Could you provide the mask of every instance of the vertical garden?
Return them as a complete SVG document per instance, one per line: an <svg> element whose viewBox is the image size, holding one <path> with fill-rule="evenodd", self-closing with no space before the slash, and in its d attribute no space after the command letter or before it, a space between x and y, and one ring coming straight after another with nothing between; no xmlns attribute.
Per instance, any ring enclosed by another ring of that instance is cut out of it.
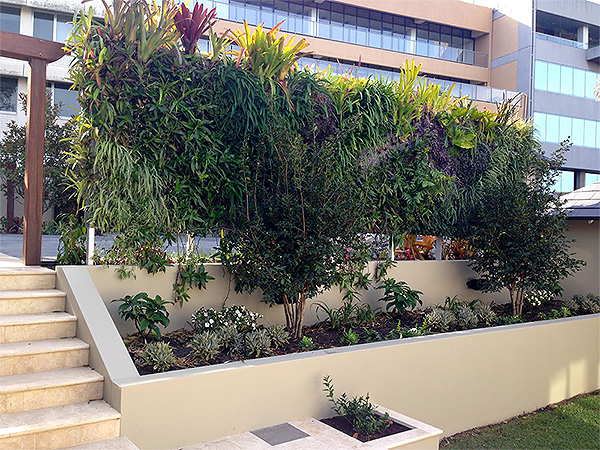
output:
<svg viewBox="0 0 600 450"><path fill-rule="evenodd" d="M525 288L551 286L578 266L566 251L559 203L551 191L554 170L560 163L560 157L543 158L530 124L517 119L510 100L495 113L477 110L467 99L459 99L418 77L419 68L407 61L398 81L314 72L296 65L297 58L311 50L303 40L295 41L274 30L244 28L221 36L212 32L215 14L198 6L192 11L165 1L160 8L139 0L117 1L107 8L104 24L94 22L91 12L77 17L69 46L74 60L70 71L82 105L69 173L71 183L94 226L119 234L122 247L131 249L131 261L155 271L165 267L162 243L183 234L199 236L222 231L221 259L235 277L238 290L261 289L267 301L284 305L287 326L296 338L301 334L305 301L340 280L340 274L358 271L369 257L367 236L400 237L411 232L474 240L480 250L475 263L489 289L508 286L516 308ZM502 274L490 270L509 248L519 248L519 260ZM542 261L552 254L562 260L562 267L544 271ZM199 53L196 43L202 36L210 38L212 53ZM539 244L539 256L531 255L531 239ZM522 219L515 229L514 212ZM519 244L517 237L526 237L529 241Z"/></svg>

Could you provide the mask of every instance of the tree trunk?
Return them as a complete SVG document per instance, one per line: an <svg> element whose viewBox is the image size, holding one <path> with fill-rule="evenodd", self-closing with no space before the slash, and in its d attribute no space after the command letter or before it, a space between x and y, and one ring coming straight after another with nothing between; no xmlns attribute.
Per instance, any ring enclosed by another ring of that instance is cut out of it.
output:
<svg viewBox="0 0 600 450"><path fill-rule="evenodd" d="M283 305L286 322L286 326L290 334L294 339L302 337L302 332L306 300L305 293L301 293L298 298L290 300L287 295L283 295Z"/></svg>
<svg viewBox="0 0 600 450"><path fill-rule="evenodd" d="M13 182L7 181L6 186L7 216L6 231L9 232L15 227L14 206L14 187Z"/></svg>

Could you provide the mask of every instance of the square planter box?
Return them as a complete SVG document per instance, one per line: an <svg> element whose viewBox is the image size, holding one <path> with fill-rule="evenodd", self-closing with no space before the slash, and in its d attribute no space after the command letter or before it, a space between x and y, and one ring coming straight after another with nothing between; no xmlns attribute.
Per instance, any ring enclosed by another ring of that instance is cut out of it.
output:
<svg viewBox="0 0 600 450"><path fill-rule="evenodd" d="M278 425L227 438L223 441L241 444L253 444L252 448L256 449L263 448L256 437L260 438L264 443L265 450L275 445L282 450L295 449L362 450L438 450L441 430L378 405L378 412L382 414L388 413L391 420L408 428L408 430L364 443L316 419L312 418Z"/></svg>

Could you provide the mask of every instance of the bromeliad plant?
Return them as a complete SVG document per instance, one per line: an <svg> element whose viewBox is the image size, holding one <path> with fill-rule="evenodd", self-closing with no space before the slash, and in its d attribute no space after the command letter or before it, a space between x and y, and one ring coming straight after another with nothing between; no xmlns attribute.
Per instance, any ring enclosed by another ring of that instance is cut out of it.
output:
<svg viewBox="0 0 600 450"><path fill-rule="evenodd" d="M201 4L197 3L194 5L193 12L190 12L186 5L182 3L179 10L174 14L174 22L177 29L182 37L182 44L186 53L191 54L195 53L197 49L197 42L203 34L210 30L216 21L216 7L210 11Z"/></svg>
<svg viewBox="0 0 600 450"><path fill-rule="evenodd" d="M300 53L309 45L304 38L294 44L293 36L286 44L286 35L276 36L280 30L281 22L268 31L265 31L262 24L258 25L252 33L245 19L243 30L232 30L232 38L239 48L233 52L237 55L236 67L242 67L256 74L264 85L269 87L271 93L275 93L276 85L280 86L287 95L288 92L286 78L302 54Z"/></svg>

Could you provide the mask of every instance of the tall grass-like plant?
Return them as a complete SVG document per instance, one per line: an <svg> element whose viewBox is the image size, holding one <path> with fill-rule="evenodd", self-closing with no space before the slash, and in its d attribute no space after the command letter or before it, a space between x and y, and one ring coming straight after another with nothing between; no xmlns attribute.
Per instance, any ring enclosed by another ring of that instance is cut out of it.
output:
<svg viewBox="0 0 600 450"><path fill-rule="evenodd" d="M216 7L209 11L207 7L205 10L203 4L196 3L191 13L185 4L181 4L179 10L177 10L174 16L174 23L182 38L182 44L186 53L191 54L195 53L197 48L197 42L203 34L210 30L216 21Z"/></svg>

